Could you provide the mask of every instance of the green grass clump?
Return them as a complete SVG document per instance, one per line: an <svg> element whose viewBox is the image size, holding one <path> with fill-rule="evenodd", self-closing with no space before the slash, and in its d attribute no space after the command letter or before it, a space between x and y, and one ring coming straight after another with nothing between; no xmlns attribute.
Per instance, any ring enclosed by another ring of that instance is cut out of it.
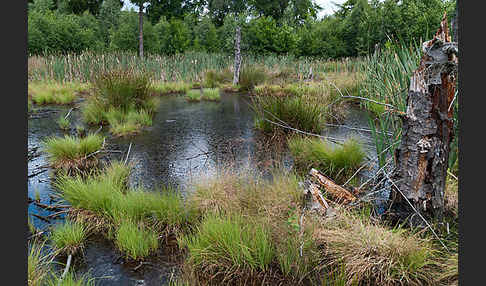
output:
<svg viewBox="0 0 486 286"><path fill-rule="evenodd" d="M147 111L143 109L137 110L133 110L133 109L126 111L116 108L110 108L108 112L104 115L110 125L110 131L113 135L118 136L125 136L138 133L145 126L152 126L152 115Z"/></svg>
<svg viewBox="0 0 486 286"><path fill-rule="evenodd" d="M29 82L28 92L31 97L32 101L36 104L40 105L49 104L69 104L73 102L76 97L76 93L82 90L81 85L77 84L62 83L50 82Z"/></svg>
<svg viewBox="0 0 486 286"><path fill-rule="evenodd" d="M226 68L220 71L214 70L209 70L205 72L203 86L209 88L215 88L220 87L222 83L223 84L232 83L233 78L233 74L231 70L228 68Z"/></svg>
<svg viewBox="0 0 486 286"><path fill-rule="evenodd" d="M105 121L106 121L105 114L105 106L99 101L98 101L92 97L91 97L81 106L83 120L88 124L93 125L100 124Z"/></svg>
<svg viewBox="0 0 486 286"><path fill-rule="evenodd" d="M62 168L79 167L91 160L96 158L95 156L87 157L86 156L101 149L104 139L102 136L95 134L91 134L83 138L79 138L65 134L64 138L58 137L48 137L43 143L44 149L48 154L50 162L57 168Z"/></svg>
<svg viewBox="0 0 486 286"><path fill-rule="evenodd" d="M48 281L47 286L94 286L95 284L95 280L87 275L83 275L79 277L76 276L73 272L69 271L63 279L60 279L60 277L54 277Z"/></svg>
<svg viewBox="0 0 486 286"><path fill-rule="evenodd" d="M187 101L192 102L200 101L202 96L201 97L201 93L199 89L195 90L190 90L186 92L186 97Z"/></svg>
<svg viewBox="0 0 486 286"><path fill-rule="evenodd" d="M117 230L115 242L118 248L123 252L130 258L134 260L138 260L148 256L158 248L158 234L150 230L142 225L129 220L124 220L120 225Z"/></svg>
<svg viewBox="0 0 486 286"><path fill-rule="evenodd" d="M164 95L178 93L185 93L189 90L191 89L191 84L183 82L184 81L178 81L174 82L157 82L152 84L151 91L156 94L159 95Z"/></svg>
<svg viewBox="0 0 486 286"><path fill-rule="evenodd" d="M50 239L54 247L58 250L65 253L69 254L73 254L82 249L86 240L88 233L87 227L81 223L75 222L67 221L63 223L56 225L52 231L50 235Z"/></svg>
<svg viewBox="0 0 486 286"><path fill-rule="evenodd" d="M311 168L315 168L319 170L324 174L334 180L339 184L343 184L360 166L365 158L365 154L360 144L356 141L352 139L346 140L341 147L337 145L333 146L329 143L318 138L307 139L309 138L294 137L289 140L288 145L298 168L307 171Z"/></svg>
<svg viewBox="0 0 486 286"><path fill-rule="evenodd" d="M69 119L65 118L66 117L62 115L58 118L57 122L59 127L63 130L69 130L70 126L70 122Z"/></svg>
<svg viewBox="0 0 486 286"><path fill-rule="evenodd" d="M219 101L220 99L220 95L219 88L207 88L203 89L203 94L201 98L202 100L213 101Z"/></svg>
<svg viewBox="0 0 486 286"><path fill-rule="evenodd" d="M125 111L131 108L141 106L150 96L150 79L148 75L144 73L127 70L114 70L112 71L98 74L93 81L94 92L93 96L103 103L104 106L119 108Z"/></svg>
<svg viewBox="0 0 486 286"><path fill-rule="evenodd" d="M46 279L49 273L50 269L49 261L51 258L51 254L44 254L42 250L46 242L39 242L35 240L33 242L29 242L28 259L28 278L28 286L40 286L44 285Z"/></svg>
<svg viewBox="0 0 486 286"><path fill-rule="evenodd" d="M255 86L264 82L267 78L267 74L264 67L256 65L247 65L242 68L240 72L239 83L241 90L245 90L247 91L252 90Z"/></svg>
<svg viewBox="0 0 486 286"><path fill-rule="evenodd" d="M56 186L61 192L64 199L77 209L87 210L114 223L127 219L137 222L142 221L148 222L152 226L159 229L175 232L190 222L193 218L193 214L191 210L185 208L183 198L174 191L170 189L166 189L156 192L152 192L146 191L142 188L134 189L128 188L127 184L130 171L130 167L120 162L114 162L107 167L103 173L93 174L85 178L78 176L73 177L69 176L63 176L57 179Z"/></svg>
<svg viewBox="0 0 486 286"><path fill-rule="evenodd" d="M286 132L292 132L291 129L285 128L264 120L265 118L278 124L300 130L319 134L322 129L325 122L324 112L321 106L302 97L257 96L252 98L252 105L256 112L256 127L267 133L273 132L277 130L282 130Z"/></svg>
<svg viewBox="0 0 486 286"><path fill-rule="evenodd" d="M187 246L189 263L203 270L208 270L216 267L220 271L256 270L263 271L267 269L275 254L268 231L263 225L247 221L241 216L222 217L217 215L208 215L197 229L196 234L181 238L181 244Z"/></svg>

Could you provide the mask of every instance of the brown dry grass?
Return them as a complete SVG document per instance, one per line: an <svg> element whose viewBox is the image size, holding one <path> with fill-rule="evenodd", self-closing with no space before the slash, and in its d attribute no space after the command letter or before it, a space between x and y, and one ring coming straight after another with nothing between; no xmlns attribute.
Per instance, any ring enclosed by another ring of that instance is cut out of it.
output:
<svg viewBox="0 0 486 286"><path fill-rule="evenodd" d="M384 285L433 285L434 279L432 270L436 265L435 252L429 240L424 239L403 229L390 229L365 218L357 218L346 211L342 210L337 218L318 223L314 233L315 238L319 243L325 246L326 266L330 269L340 269L343 264L347 285L359 284Z"/></svg>

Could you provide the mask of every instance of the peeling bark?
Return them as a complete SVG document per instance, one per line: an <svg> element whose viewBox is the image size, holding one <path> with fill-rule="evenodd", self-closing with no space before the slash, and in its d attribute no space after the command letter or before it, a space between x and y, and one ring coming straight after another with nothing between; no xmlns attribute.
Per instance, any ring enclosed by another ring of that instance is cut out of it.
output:
<svg viewBox="0 0 486 286"><path fill-rule="evenodd" d="M453 123L453 109L448 109L454 97L457 68L457 42L451 42L445 12L440 27L432 40L423 43L422 49L423 55L418 68L414 72L410 80L410 86L407 99L407 113L401 117L403 122L401 145L395 150L395 158L396 168L391 178L396 185L391 193L393 213L402 219L414 212L404 197L425 217L435 217L441 219L444 208L444 192L450 146L454 136Z"/></svg>
<svg viewBox="0 0 486 286"><path fill-rule="evenodd" d="M241 34L241 30L239 24L237 27L236 25L235 38L235 53L234 68L234 72L233 85L237 85L239 82L239 78L241 63L241 53L240 48Z"/></svg>

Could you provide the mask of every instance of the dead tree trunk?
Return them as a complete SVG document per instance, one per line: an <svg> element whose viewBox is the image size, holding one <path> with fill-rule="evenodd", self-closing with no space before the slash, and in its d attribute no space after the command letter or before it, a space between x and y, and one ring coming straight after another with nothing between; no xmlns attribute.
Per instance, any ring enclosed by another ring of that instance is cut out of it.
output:
<svg viewBox="0 0 486 286"><path fill-rule="evenodd" d="M239 81L239 77L241 62L240 42L241 38L241 33L240 26L238 25L236 26L235 37L235 53L234 68L234 72L233 85L237 85Z"/></svg>
<svg viewBox="0 0 486 286"><path fill-rule="evenodd" d="M414 213L412 206L424 217L435 217L441 220L444 207L444 191L450 145L453 138L453 110L451 106L455 93L455 86L457 67L457 43L451 42L445 13L440 27L432 40L423 43L423 54L420 64L411 77L407 100L407 112L402 117L403 126L401 143L395 153L396 168L392 176L393 188L391 194L393 214L402 219Z"/></svg>

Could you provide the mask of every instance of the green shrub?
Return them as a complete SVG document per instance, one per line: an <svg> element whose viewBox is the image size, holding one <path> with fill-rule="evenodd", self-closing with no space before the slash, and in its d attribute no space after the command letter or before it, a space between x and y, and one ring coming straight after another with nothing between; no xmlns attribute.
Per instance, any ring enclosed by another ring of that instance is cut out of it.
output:
<svg viewBox="0 0 486 286"><path fill-rule="evenodd" d="M341 147L337 145L333 146L329 143L318 138L310 139L306 138L295 137L290 139L288 144L291 152L294 157L296 165L307 172L312 167L320 170L327 176L333 179L339 184L344 183L360 166L365 158L365 154L360 144L356 141L352 139L347 139Z"/></svg>

